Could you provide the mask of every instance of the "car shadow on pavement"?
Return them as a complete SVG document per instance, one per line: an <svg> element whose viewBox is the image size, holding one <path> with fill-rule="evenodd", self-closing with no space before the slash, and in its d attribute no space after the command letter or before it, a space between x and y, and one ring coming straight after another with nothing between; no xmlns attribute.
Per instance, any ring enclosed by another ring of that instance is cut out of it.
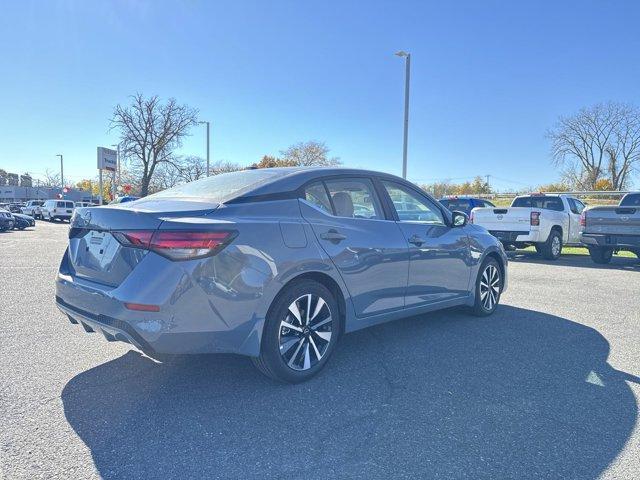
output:
<svg viewBox="0 0 640 480"><path fill-rule="evenodd" d="M589 255L569 254L562 254L558 260L547 260L543 258L535 252L518 250L514 252L508 252L509 261L527 263L542 264L554 266L567 266L608 270L617 270L640 271L640 260L636 257L622 257L614 255L610 264L598 264L592 261Z"/></svg>
<svg viewBox="0 0 640 480"><path fill-rule="evenodd" d="M616 371L606 363L610 344L595 330L553 315L501 305L492 317L478 319L456 309L394 322L347 335L324 372L305 384L279 385L260 375L246 358L223 355L180 357L168 363L158 363L133 351L78 375L65 386L62 396L67 421L91 451L97 470L103 478L330 478L538 478L542 477L596 479L622 449L636 422L637 404L627 381L638 382L638 378Z"/></svg>

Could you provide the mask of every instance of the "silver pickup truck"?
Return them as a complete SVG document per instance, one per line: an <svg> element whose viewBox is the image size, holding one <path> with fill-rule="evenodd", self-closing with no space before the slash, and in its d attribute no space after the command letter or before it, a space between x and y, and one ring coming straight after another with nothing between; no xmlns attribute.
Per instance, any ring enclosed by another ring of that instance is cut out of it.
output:
<svg viewBox="0 0 640 480"><path fill-rule="evenodd" d="M603 206L586 208L583 212L580 219L581 231L580 236L581 242L588 247L591 257L594 262L602 264L610 262L614 252L626 250L635 253L640 259L640 192L626 194L621 200L618 206Z"/></svg>

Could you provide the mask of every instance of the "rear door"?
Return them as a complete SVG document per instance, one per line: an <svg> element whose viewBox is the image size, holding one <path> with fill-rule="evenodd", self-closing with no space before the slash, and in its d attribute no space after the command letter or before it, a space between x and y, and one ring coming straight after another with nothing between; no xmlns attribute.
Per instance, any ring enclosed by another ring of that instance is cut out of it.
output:
<svg viewBox="0 0 640 480"><path fill-rule="evenodd" d="M469 241L464 228L453 228L448 225L443 212L435 202L425 195L405 185L382 179L381 184L388 197L387 201L393 205L398 225L402 231L408 246L410 255L409 272L405 300L406 307L413 307L451 299L468 295L468 289L470 276L469 259Z"/></svg>
<svg viewBox="0 0 640 480"><path fill-rule="evenodd" d="M577 199L573 198L567 198L567 202L569 206L569 236L568 243L573 243L577 244L580 243L580 239L579 235L580 231L580 216L585 207L583 203Z"/></svg>
<svg viewBox="0 0 640 480"><path fill-rule="evenodd" d="M366 177L345 177L341 176L315 182L306 186L300 201L302 215L311 225L321 247L331 259L342 277L352 299L357 317L361 317L403 309L408 269L408 248L404 236L394 221L388 220L371 179Z"/></svg>

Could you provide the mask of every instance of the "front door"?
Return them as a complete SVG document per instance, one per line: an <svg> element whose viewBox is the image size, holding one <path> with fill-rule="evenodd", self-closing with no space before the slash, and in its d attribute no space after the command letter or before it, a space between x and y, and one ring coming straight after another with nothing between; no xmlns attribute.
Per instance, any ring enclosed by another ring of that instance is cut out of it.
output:
<svg viewBox="0 0 640 480"><path fill-rule="evenodd" d="M304 197L300 202L303 217L310 223L321 247L331 259L342 277L352 299L356 314L360 317L383 313L403 308L408 269L408 249L404 236L394 221L385 219L380 200L377 196L371 180L367 178L346 178L342 177L313 183L306 187Z"/></svg>
<svg viewBox="0 0 640 480"><path fill-rule="evenodd" d="M431 199L410 187L394 182L383 180L381 185L389 196L398 218L398 225L402 231L408 244L410 256L409 274L405 298L405 307L413 307L456 298L468 295L470 275L469 241L464 228L448 226L442 211Z"/></svg>

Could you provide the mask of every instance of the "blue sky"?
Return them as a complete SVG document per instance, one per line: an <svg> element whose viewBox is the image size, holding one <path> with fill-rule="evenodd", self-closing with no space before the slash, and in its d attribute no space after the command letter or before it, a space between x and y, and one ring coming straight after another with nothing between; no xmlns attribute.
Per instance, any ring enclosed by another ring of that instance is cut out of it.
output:
<svg viewBox="0 0 640 480"><path fill-rule="evenodd" d="M401 48L412 53L411 106L409 144L409 179L420 182L449 178L456 180L491 173L493 185L504 190L556 180L557 174L549 161L549 144L544 134L559 115L572 113L584 106L607 100L640 103L640 28L640 2L568 1L371 2L353 1L236 1L220 2L198 1L9 1L4 1L0 18L0 169L38 173L59 168L55 154L65 155L65 176L74 181L95 176L96 147L116 143L117 135L107 130L113 107L135 92L175 98L200 110L200 118L213 122L212 158L248 164L297 142L312 139L324 141L346 165L401 173L404 71L403 60L392 54ZM195 128L180 153L205 155L204 130Z"/></svg>

